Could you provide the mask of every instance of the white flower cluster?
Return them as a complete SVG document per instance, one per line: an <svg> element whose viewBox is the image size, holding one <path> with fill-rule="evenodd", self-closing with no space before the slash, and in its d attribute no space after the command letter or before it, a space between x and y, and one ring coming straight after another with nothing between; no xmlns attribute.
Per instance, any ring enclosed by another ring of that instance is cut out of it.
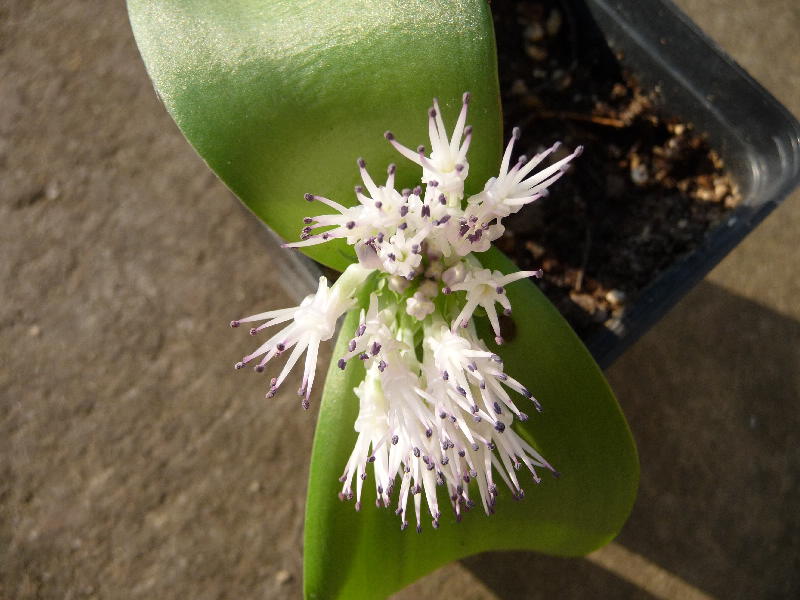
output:
<svg viewBox="0 0 800 600"><path fill-rule="evenodd" d="M472 133L466 122L469 97L466 93L452 136L448 138L436 99L429 111L430 155L421 145L416 152L400 144L390 131L384 135L400 154L422 167L422 185L413 189L395 190L396 165L390 165L385 185L376 185L360 158L358 164L364 185L355 187L358 204L349 208L329 199L308 194L306 200L322 202L336 213L306 218L300 241L286 246L303 247L342 237L355 248L358 258L330 288L322 276L317 293L307 297L298 307L266 312L231 322L234 328L245 322L263 321L251 334L277 324L287 324L235 367L239 368L261 357L254 369L262 372L272 358L292 350L279 376L272 379L267 397L273 397L293 366L306 353L303 382L298 394L308 409L320 342L331 339L340 316L354 308L366 282L373 286L368 305L360 307L360 322L346 354L337 360L343 370L351 359L362 360L367 375L353 391L359 402L356 444L343 472L340 499L354 499L359 510L368 468L372 464L378 506L390 507L394 490L399 483L396 510L404 529L408 524L408 502L413 499L417 530L421 530L423 496L436 528L441 514L436 486L445 486L457 518L479 501L487 513L492 514L497 494L496 475L520 498L524 494L516 472L523 464L538 484L537 468L556 470L509 426L515 421L529 418L513 402L510 391L525 397L538 411L542 408L523 385L504 372L502 359L478 338L473 317L478 306L486 313L497 344L503 344L497 305L508 315L512 309L504 287L521 278L541 276L541 271L523 271L509 275L483 268L472 254L485 251L504 231L502 219L546 194L548 186L561 177L581 148L536 173L534 169L558 148L557 144L532 158L521 157L511 166L511 155L520 131L515 128L502 160L498 176L487 181L483 191L464 200L464 182L469 170L467 155Z"/></svg>

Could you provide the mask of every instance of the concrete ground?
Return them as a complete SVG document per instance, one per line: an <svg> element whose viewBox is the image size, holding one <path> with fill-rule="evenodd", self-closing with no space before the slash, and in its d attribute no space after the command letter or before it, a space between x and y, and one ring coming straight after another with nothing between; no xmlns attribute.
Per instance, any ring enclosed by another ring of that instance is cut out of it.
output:
<svg viewBox="0 0 800 600"><path fill-rule="evenodd" d="M0 521L0 598L294 598L300 594L303 503L314 417L291 402L263 403L262 379L231 371L231 359L241 354L243 339L226 328L227 320L257 307L289 304L259 224L245 213L184 141L154 95L133 43L122 2L10 0L0 5ZM800 237L800 194L793 195L659 324L617 362L608 374L640 446L642 486L632 517L616 542L586 559L555 559L527 553L487 554L449 565L397 595L396 599L433 599L457 594L465 600L533 598L788 598L800 596L800 299L797 241ZM678 0L678 4L796 115L800 115L800 65L796 54L800 7L795 0Z"/></svg>

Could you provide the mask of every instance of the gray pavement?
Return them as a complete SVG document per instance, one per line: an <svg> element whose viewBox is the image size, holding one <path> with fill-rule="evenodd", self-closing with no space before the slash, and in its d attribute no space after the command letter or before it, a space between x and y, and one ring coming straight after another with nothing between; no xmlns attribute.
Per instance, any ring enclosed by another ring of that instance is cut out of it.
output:
<svg viewBox="0 0 800 600"><path fill-rule="evenodd" d="M291 302L274 271L274 255L259 226L195 156L156 99L137 54L121 2L12 0L0 5L0 543L0 598L293 598L300 594L303 504L314 415L290 401L263 403L262 379L229 369L247 341L226 327L227 320L262 305L277 306ZM800 596L800 410L800 273L796 244L800 236L800 194L795 194L608 372L640 447L643 480L634 513L616 543L584 559L558 559L527 553L486 554L444 568L396 595L399 600L458 596L466 600L533 598L787 598ZM678 4L783 103L800 116L800 65L796 54L800 7L795 0L679 0Z"/></svg>

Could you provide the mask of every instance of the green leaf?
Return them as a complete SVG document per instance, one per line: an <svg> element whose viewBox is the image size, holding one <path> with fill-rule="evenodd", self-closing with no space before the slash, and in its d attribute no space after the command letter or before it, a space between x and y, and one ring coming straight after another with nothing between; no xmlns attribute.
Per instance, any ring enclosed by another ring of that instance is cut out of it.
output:
<svg viewBox="0 0 800 600"><path fill-rule="evenodd" d="M454 123L463 91L473 92L469 120L475 131L470 158L472 183L480 185L496 171L502 138L495 49L490 10L483 0L128 0L129 14L139 48L158 93L183 133L208 164L254 213L286 240L298 240L302 217L327 212L302 200L307 191L351 205L355 200L352 188L361 181L354 161L363 156L375 179L382 182L387 164L398 162L398 185L411 188L419 182L419 169L399 156L382 137L390 128L401 142L413 147L427 141L427 109L437 95L447 122ZM351 247L331 243L309 248L307 254L340 271L354 259Z"/></svg>
<svg viewBox="0 0 800 600"><path fill-rule="evenodd" d="M366 483L361 512L355 512L352 504L335 500L342 486L338 481L357 437L353 428L359 404L352 391L363 376L361 361L350 361L344 373L332 364L326 381L312 455L306 514L304 587L307 599L381 599L425 574L453 560L484 551L519 549L568 556L585 554L610 541L620 530L632 507L638 485L639 466L635 446L624 417L599 368L563 318L534 285L527 280L508 285L507 292L513 305L516 337L497 351L504 357L506 371L526 385L545 406L542 415L530 410L531 418L526 423L515 423L515 428L561 472L559 480L546 477L538 487L531 480L525 498L517 503L501 485L496 514L489 517L477 506L459 523L444 509L439 530L428 527L419 535L412 528L401 533L399 520L391 510L374 507L375 491L371 476ZM478 256L486 267L508 272L518 269L495 249ZM342 355L358 321L355 312L345 320L333 357ZM440 503L447 507L448 501L440 492Z"/></svg>

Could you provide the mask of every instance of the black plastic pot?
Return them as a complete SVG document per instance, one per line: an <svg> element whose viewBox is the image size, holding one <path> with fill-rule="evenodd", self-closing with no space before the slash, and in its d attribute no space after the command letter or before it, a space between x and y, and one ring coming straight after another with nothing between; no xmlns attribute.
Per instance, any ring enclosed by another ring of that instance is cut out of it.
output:
<svg viewBox="0 0 800 600"><path fill-rule="evenodd" d="M664 112L694 124L697 130L707 133L712 146L719 152L742 194L743 203L732 212L724 224L709 232L703 243L660 275L630 305L616 327L601 330L585 341L600 366L606 368L696 284L800 183L800 123L771 95L730 58L669 0L586 0L587 7L610 48L623 56L622 62L646 88L659 89Z"/></svg>

